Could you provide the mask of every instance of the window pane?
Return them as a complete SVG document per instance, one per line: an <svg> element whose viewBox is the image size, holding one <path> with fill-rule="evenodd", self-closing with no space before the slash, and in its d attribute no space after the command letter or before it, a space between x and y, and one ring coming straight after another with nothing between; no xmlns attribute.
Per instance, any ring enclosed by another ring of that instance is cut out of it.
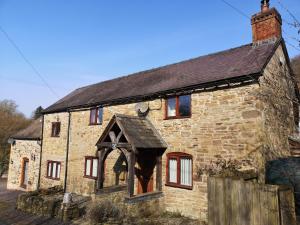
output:
<svg viewBox="0 0 300 225"><path fill-rule="evenodd" d="M90 173L91 165L91 161L92 160L88 159L86 161L86 176L90 176L91 174Z"/></svg>
<svg viewBox="0 0 300 225"><path fill-rule="evenodd" d="M52 178L56 178L56 163L52 163Z"/></svg>
<svg viewBox="0 0 300 225"><path fill-rule="evenodd" d="M56 136L59 136L60 132L60 127L61 123L59 122L57 123L56 132Z"/></svg>
<svg viewBox="0 0 300 225"><path fill-rule="evenodd" d="M190 95L187 95L183 96L179 96L179 115L182 116L190 116L191 114L191 97Z"/></svg>
<svg viewBox="0 0 300 225"><path fill-rule="evenodd" d="M97 177L98 163L98 159L93 159L93 166L92 175L93 177Z"/></svg>
<svg viewBox="0 0 300 225"><path fill-rule="evenodd" d="M48 177L52 176L51 175L51 171L52 167L51 168L52 164L50 163L48 163Z"/></svg>
<svg viewBox="0 0 300 225"><path fill-rule="evenodd" d="M60 174L61 166L59 162L57 165L57 178L60 178Z"/></svg>
<svg viewBox="0 0 300 225"><path fill-rule="evenodd" d="M98 109L98 118L96 119L98 119L97 123L100 124L102 124L103 116L103 108L101 107L99 108Z"/></svg>
<svg viewBox="0 0 300 225"><path fill-rule="evenodd" d="M96 124L96 117L97 109L91 109L90 114L90 124Z"/></svg>
<svg viewBox="0 0 300 225"><path fill-rule="evenodd" d="M192 161L191 159L183 158L184 159L180 159L181 172L180 173L181 178L180 180L180 184L183 185L191 186L192 184Z"/></svg>
<svg viewBox="0 0 300 225"><path fill-rule="evenodd" d="M175 159L170 159L169 162L169 182L176 183L177 183L177 160Z"/></svg>
<svg viewBox="0 0 300 225"><path fill-rule="evenodd" d="M170 117L176 116L176 98L169 98L167 101L167 108L168 106L167 112L167 116Z"/></svg>

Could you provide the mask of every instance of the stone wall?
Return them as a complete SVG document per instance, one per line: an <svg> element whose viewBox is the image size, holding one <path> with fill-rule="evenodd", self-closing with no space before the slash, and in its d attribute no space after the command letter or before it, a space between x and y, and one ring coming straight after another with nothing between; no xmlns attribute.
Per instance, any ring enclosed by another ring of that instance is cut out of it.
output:
<svg viewBox="0 0 300 225"><path fill-rule="evenodd" d="M149 102L150 110L147 117L154 125L168 145L166 152L163 156L163 191L166 210L179 211L188 216L206 219L207 213L207 182L206 177L197 175L198 168L208 165L220 158L241 160L246 159L252 162L248 167L262 172L264 167L262 163L262 150L267 146L276 146L276 151L286 153L286 148L279 147L278 143L282 141L288 135L289 129L274 131L281 124L286 122L278 117L280 121L272 122L274 111L266 111L267 103L262 100L258 94L264 86L262 79L260 84L254 84L227 89L192 94L192 118L164 120L165 106L165 99L154 100ZM103 125L89 125L89 110L71 112L70 139L70 145L68 169L67 191L82 194L90 194L94 192L96 184L95 180L84 177L84 162L85 156L96 156L97 149L95 145L109 121L115 113L130 115L136 115L134 104L123 104L125 105L109 106L104 108ZM67 113L62 113L45 115L45 132L43 150L43 165L42 175L45 174L45 159L64 160L66 147L67 123ZM193 189L189 190L165 186L166 172L166 156L167 152L184 152L193 155ZM50 138L50 123L56 121L57 115L62 123L61 138ZM116 156L110 155L106 164L111 166L115 161ZM44 182L48 179L42 179L45 186L55 185L54 181ZM267 126L265 122L267 116L271 121ZM266 142L268 133L273 136ZM282 82L279 78L276 82ZM110 170L105 172L111 174Z"/></svg>
<svg viewBox="0 0 300 225"><path fill-rule="evenodd" d="M47 188L59 185L63 186L64 182L65 168L65 162L66 154L67 140L68 118L68 113L56 113L54 114L49 114L44 117L44 125L43 142L42 146L43 150L42 154L41 173L41 177L40 188ZM48 160L57 161L61 162L60 180L55 180L47 178L47 164ZM51 137L52 126L52 122L61 122L61 129L59 137Z"/></svg>
<svg viewBox="0 0 300 225"><path fill-rule="evenodd" d="M21 178L23 159L25 158L29 159L28 175L29 175L27 188L25 190L30 191L36 190L38 181L39 166L40 158L40 146L36 140L16 140L15 144L11 146L11 151L10 155L9 166L7 186L8 189L13 189L24 190L24 188L20 187L21 183Z"/></svg>
<svg viewBox="0 0 300 225"><path fill-rule="evenodd" d="M279 158L290 156L291 152L290 152L288 136L293 134L296 129L293 107L293 103L298 105L296 97L293 80L288 69L285 56L284 56L282 47L280 46L275 53L267 67L265 68L264 75L260 79L260 90L257 94L258 99L260 100L259 107L262 112L263 124L263 140L264 145L260 152L261 156L258 157L264 160L260 162L264 165L265 161L272 160ZM264 174L263 170L262 174Z"/></svg>

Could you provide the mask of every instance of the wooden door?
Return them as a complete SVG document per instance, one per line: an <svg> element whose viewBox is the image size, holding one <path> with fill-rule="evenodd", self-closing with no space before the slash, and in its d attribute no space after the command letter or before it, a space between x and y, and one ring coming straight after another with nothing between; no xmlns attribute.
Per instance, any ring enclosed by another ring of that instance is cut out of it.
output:
<svg viewBox="0 0 300 225"><path fill-rule="evenodd" d="M138 194L139 194L151 192L153 191L153 175L149 178L151 179L144 178L138 179L137 195Z"/></svg>
<svg viewBox="0 0 300 225"><path fill-rule="evenodd" d="M28 182L28 171L29 161L26 157L25 159L24 157L22 165L21 181L21 185L23 188L27 188Z"/></svg>

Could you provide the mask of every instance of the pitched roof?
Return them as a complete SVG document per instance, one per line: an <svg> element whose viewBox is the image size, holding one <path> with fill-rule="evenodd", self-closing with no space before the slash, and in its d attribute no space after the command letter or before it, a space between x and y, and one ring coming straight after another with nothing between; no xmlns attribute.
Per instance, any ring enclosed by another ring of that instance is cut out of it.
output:
<svg viewBox="0 0 300 225"><path fill-rule="evenodd" d="M110 80L80 88L74 91L43 111L47 113L59 111L63 111L69 108L75 108L85 106L91 106L99 104L108 104L114 101L124 100L135 97L136 98L143 97L178 89L191 87L197 85L234 78L244 77L250 75L261 73L280 41L279 42L266 44L258 46L253 46L250 44L220 52L161 67Z"/></svg>
<svg viewBox="0 0 300 225"><path fill-rule="evenodd" d="M118 125L127 140L133 147L143 149L147 148L150 149L166 149L167 145L151 122L147 119L143 117L131 116L119 114L115 114L112 118L97 143L97 145L101 145L101 144L105 139L113 126L114 122Z"/></svg>
<svg viewBox="0 0 300 225"><path fill-rule="evenodd" d="M24 129L21 130L15 134L10 137L14 139L27 140L40 140L42 135L42 120L43 119L39 118L35 120L29 125L29 126Z"/></svg>

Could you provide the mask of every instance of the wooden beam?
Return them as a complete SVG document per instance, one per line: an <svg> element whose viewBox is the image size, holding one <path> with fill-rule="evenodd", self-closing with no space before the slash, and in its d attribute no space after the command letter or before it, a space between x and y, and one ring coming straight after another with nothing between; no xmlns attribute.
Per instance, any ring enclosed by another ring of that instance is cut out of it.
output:
<svg viewBox="0 0 300 225"><path fill-rule="evenodd" d="M109 135L112 143L117 143L117 140L116 135L114 131L109 131Z"/></svg>
<svg viewBox="0 0 300 225"><path fill-rule="evenodd" d="M134 152L130 152L128 155L127 160L128 158L128 193L129 197L132 197L134 194L134 184L135 170L135 166L136 160Z"/></svg>
<svg viewBox="0 0 300 225"><path fill-rule="evenodd" d="M121 148L132 149L131 145L127 143L118 143L116 144L108 142L101 142L103 143L99 143L97 146L100 148L104 147L111 148Z"/></svg>
<svg viewBox="0 0 300 225"><path fill-rule="evenodd" d="M104 164L103 160L105 152L106 151L99 150L98 153L98 173L97 184L97 188L98 190L103 188L103 176L104 178L103 169L104 169L103 164Z"/></svg>
<svg viewBox="0 0 300 225"><path fill-rule="evenodd" d="M158 191L162 191L162 157L163 156L159 155L157 156L156 157L156 190Z"/></svg>
<svg viewBox="0 0 300 225"><path fill-rule="evenodd" d="M119 143L119 141L121 137L123 134L122 130L121 130L118 135L116 139L116 143Z"/></svg>

